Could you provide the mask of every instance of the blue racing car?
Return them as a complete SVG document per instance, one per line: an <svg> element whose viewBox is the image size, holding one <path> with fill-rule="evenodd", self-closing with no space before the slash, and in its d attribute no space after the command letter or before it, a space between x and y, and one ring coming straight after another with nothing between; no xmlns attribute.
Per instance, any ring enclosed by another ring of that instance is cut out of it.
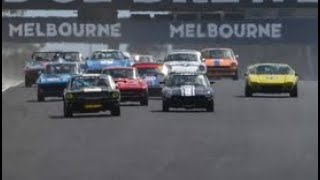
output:
<svg viewBox="0 0 320 180"><path fill-rule="evenodd" d="M107 67L130 67L134 64L133 60L126 56L125 56L123 52L116 50L103 50L101 51L95 51L90 59L86 60L86 61L85 65L86 73L95 74L101 74L102 70Z"/></svg>
<svg viewBox="0 0 320 180"><path fill-rule="evenodd" d="M63 92L67 85L72 75L80 74L80 68L78 63L70 62L53 62L47 64L44 73L41 74L37 81L38 90L37 91L37 97L38 101L44 101L46 97L61 97L63 96Z"/></svg>

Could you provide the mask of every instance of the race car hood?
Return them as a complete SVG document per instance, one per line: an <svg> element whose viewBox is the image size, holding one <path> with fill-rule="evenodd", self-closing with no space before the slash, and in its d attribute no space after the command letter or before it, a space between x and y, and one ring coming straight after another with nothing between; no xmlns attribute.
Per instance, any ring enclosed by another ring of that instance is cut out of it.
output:
<svg viewBox="0 0 320 180"><path fill-rule="evenodd" d="M29 62L26 64L24 69L29 71L31 70L35 70L44 69L45 67L48 63L49 62L40 62L32 61L34 62Z"/></svg>
<svg viewBox="0 0 320 180"><path fill-rule="evenodd" d="M201 86L188 85L184 85L179 87L174 87L170 88L166 87L164 90L164 93L171 93L172 96L196 96L209 95L208 91L209 93L209 90L211 94L213 94L213 90L210 88L205 87Z"/></svg>
<svg viewBox="0 0 320 180"><path fill-rule="evenodd" d="M201 62L193 61L172 61L168 62L165 62L164 65L177 66L198 66L202 63Z"/></svg>
<svg viewBox="0 0 320 180"><path fill-rule="evenodd" d="M133 63L129 60L88 60L87 62L86 60L86 65L87 69L92 70L98 69L102 69L108 67L130 67L132 64Z"/></svg>
<svg viewBox="0 0 320 180"><path fill-rule="evenodd" d="M71 76L70 74L42 74L39 78L39 83L66 83L70 80Z"/></svg>
<svg viewBox="0 0 320 180"><path fill-rule="evenodd" d="M79 92L83 93L90 92L98 92L96 93L101 92L112 90L111 89L110 87L103 87L95 86L91 86L89 87L73 88L72 91L75 92Z"/></svg>
<svg viewBox="0 0 320 180"><path fill-rule="evenodd" d="M286 83L295 82L296 78L294 75L249 75L250 82L252 82L264 84L281 84Z"/></svg>
<svg viewBox="0 0 320 180"><path fill-rule="evenodd" d="M205 62L206 66L211 67L225 67L238 66L238 62L232 59L216 59L208 58L210 59L206 59Z"/></svg>
<svg viewBox="0 0 320 180"><path fill-rule="evenodd" d="M147 87L145 83L141 80L131 79L114 79L115 82L117 82L119 90L132 89L145 89Z"/></svg>
<svg viewBox="0 0 320 180"><path fill-rule="evenodd" d="M175 72L179 73L180 72L197 72L199 69L200 65L203 65L204 69L205 68L204 72L206 72L206 68L205 64L201 63L202 62L188 61L175 61L171 62L167 62L163 64L166 66L170 66L171 67L170 70L171 72Z"/></svg>

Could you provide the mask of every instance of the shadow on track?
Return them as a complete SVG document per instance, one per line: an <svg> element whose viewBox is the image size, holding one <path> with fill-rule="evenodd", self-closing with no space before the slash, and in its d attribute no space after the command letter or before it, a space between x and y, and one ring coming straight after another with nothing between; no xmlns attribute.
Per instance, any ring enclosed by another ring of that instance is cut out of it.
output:
<svg viewBox="0 0 320 180"><path fill-rule="evenodd" d="M270 99L275 98L291 98L293 97L281 95L254 95L251 97L247 97L243 95L237 95L233 97L240 98L272 98Z"/></svg>
<svg viewBox="0 0 320 180"><path fill-rule="evenodd" d="M149 112L156 113L211 113L213 112L208 112L204 110L171 110L167 112L165 112L161 110L152 110Z"/></svg>
<svg viewBox="0 0 320 180"><path fill-rule="evenodd" d="M43 101L37 101L36 99L33 99L25 101L28 103L44 103L57 102L61 102L64 100L60 99L50 99Z"/></svg>
<svg viewBox="0 0 320 180"><path fill-rule="evenodd" d="M142 106L138 103L139 104L136 104L131 103L125 104L120 103L120 106L123 107L131 107Z"/></svg>
<svg viewBox="0 0 320 180"><path fill-rule="evenodd" d="M149 100L162 100L162 97L148 97Z"/></svg>
<svg viewBox="0 0 320 180"><path fill-rule="evenodd" d="M116 116L112 116L109 114L77 114L72 117L69 117L67 118L62 115L50 115L49 118L52 119L61 119L59 120L66 119L77 119L81 118L79 119L84 118L107 118L114 117Z"/></svg>

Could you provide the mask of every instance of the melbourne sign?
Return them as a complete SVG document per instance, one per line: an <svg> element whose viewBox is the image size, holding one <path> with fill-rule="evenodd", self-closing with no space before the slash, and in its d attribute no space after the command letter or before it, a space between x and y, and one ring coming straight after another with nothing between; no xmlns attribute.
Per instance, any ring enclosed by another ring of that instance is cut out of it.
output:
<svg viewBox="0 0 320 180"><path fill-rule="evenodd" d="M176 8L189 9L193 9L197 8L200 10L204 8L206 9L210 8L233 7L264 7L262 8L271 7L282 7L286 8L293 7L317 7L318 3L318 0L2 0L2 8L23 9L75 9L88 7L92 7L101 8L99 7L118 9L127 9L162 10L171 10Z"/></svg>
<svg viewBox="0 0 320 180"><path fill-rule="evenodd" d="M263 43L317 43L318 32L317 23L317 19L298 19L276 20L257 20L230 22L165 22L146 22L120 21L112 24L104 23L84 23L78 22L76 18L3 18L2 23L2 35L3 41L22 42L100 42L104 43L109 42L149 43L205 43L209 42L216 43L252 43L256 44Z"/></svg>

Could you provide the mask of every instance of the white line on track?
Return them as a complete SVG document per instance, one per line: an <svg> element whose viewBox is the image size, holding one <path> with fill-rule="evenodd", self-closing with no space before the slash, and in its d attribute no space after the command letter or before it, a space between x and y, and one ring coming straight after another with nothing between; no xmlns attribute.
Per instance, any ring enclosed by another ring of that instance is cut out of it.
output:
<svg viewBox="0 0 320 180"><path fill-rule="evenodd" d="M2 93L9 89L13 87L15 87L19 85L25 81L19 81L19 82L4 89L2 89Z"/></svg>

